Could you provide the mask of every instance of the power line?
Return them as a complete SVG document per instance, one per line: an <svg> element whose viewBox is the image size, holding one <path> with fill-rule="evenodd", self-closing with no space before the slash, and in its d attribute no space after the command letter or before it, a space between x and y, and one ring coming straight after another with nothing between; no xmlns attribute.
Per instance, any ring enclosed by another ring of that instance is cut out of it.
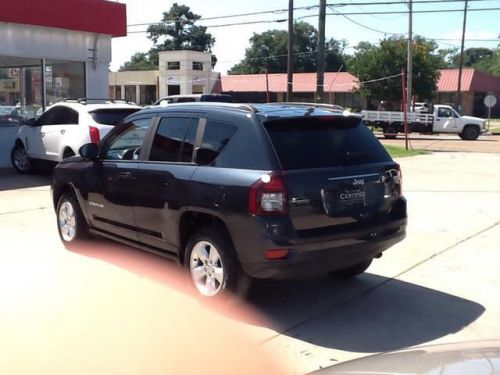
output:
<svg viewBox="0 0 500 375"><path fill-rule="evenodd" d="M145 23L130 24L126 27L131 27L155 25L174 23L178 21L192 21L190 22L209 21L219 19L246 17L258 15L271 14L287 13L289 9L275 9L273 10L261 11L257 12L243 13L210 17L202 17L197 19L175 18L169 19L168 21L164 21ZM401 1L377 1L379 2L357 3L327 3L327 6L341 7L352 6L358 6L360 5L365 6L388 5L402 5ZM413 3L424 4L438 4L462 2L464 0L414 0ZM319 7L319 5L309 5L311 6L294 7L293 10L312 10ZM475 2L490 1L492 0L469 0L469 2ZM375 14L377 13L363 12L363 14Z"/></svg>
<svg viewBox="0 0 500 375"><path fill-rule="evenodd" d="M254 21L246 21L231 23L215 25L205 26L206 28L212 28L247 25L266 23L278 23L285 22L288 20L285 18L283 19L268 20ZM396 14L408 14L408 11L379 11L375 12L343 12L327 13L327 15L340 16L347 17L345 16L362 15L369 15ZM442 13L463 12L463 9L443 9L439 10L417 10L413 11L414 15L416 13L424 14L433 13ZM488 11L500 11L500 7L495 8L482 8L468 9L469 12ZM295 20L299 20L309 18L315 18L318 16L315 14L313 15L307 15L295 18ZM131 34L138 33L147 33L147 30L140 30L138 31L127 31ZM387 33L390 34L397 34L395 33Z"/></svg>

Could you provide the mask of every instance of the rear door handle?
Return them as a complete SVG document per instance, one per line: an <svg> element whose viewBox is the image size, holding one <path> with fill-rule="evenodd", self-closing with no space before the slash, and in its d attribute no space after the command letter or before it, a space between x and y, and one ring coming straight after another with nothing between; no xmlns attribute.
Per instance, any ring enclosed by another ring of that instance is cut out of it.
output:
<svg viewBox="0 0 500 375"><path fill-rule="evenodd" d="M45 136L45 132L41 132L41 137L44 137Z"/></svg>
<svg viewBox="0 0 500 375"><path fill-rule="evenodd" d="M65 134L65 130L60 130L60 132L63 136Z"/></svg>
<svg viewBox="0 0 500 375"><path fill-rule="evenodd" d="M135 180L136 178L137 177L133 176L131 172L120 172L117 174L117 178L121 180Z"/></svg>

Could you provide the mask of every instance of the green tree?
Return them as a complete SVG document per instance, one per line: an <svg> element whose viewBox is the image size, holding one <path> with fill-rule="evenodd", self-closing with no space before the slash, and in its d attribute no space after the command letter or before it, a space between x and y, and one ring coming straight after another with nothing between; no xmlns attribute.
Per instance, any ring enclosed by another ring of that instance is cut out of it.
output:
<svg viewBox="0 0 500 375"><path fill-rule="evenodd" d="M500 75L500 45L494 50L492 50L492 55L489 57L483 59L474 65L475 68L482 71L495 75Z"/></svg>
<svg viewBox="0 0 500 375"><path fill-rule="evenodd" d="M152 70L157 69L157 64L149 60L149 53L136 52L131 58L130 61L126 62L120 67L120 71L127 71L148 70Z"/></svg>
<svg viewBox="0 0 500 375"><path fill-rule="evenodd" d="M164 12L161 22L156 24L150 25L147 30L147 37L153 42L154 46L146 53L137 53L132 56L131 60L123 64L119 70L143 70L158 69L158 53L162 51L183 50L189 50L211 52L215 40L210 33L207 33L207 28L203 26L197 26L195 22L202 17L192 12L188 6L182 5L174 3L168 12ZM215 56L212 56L212 64L215 65L216 60Z"/></svg>
<svg viewBox="0 0 500 375"><path fill-rule="evenodd" d="M463 61L464 67L473 67L479 63L483 60L491 58L495 52L493 50L486 48L469 48L464 51L464 56ZM453 67L459 67L460 61L460 54L458 51L453 57L452 61Z"/></svg>
<svg viewBox="0 0 500 375"><path fill-rule="evenodd" d="M288 32L284 30L269 30L262 33L254 33L250 40L250 47L246 49L245 57L242 61L231 68L228 74L245 74L264 73L267 68L270 73L283 73L287 71ZM301 21L294 24L294 72L315 72L317 69L316 56L318 45L318 31L311 25L305 22ZM338 41L332 38L325 43L325 71L336 71L340 69L345 70L345 63L343 51L345 44L343 41Z"/></svg>
<svg viewBox="0 0 500 375"><path fill-rule="evenodd" d="M350 62L349 71L356 76L362 82L398 75L406 65L407 59L407 44L406 39L394 37L382 40L378 46L365 42L360 43L355 49L355 53ZM434 92L439 75L438 71L444 63L443 57L438 53L437 44L433 41L417 36L414 43L413 58L413 73L412 77L413 87L413 94L417 96L419 100L431 100ZM402 77L394 77L364 84L358 89L361 93L374 99L386 101L390 109L398 109L402 95Z"/></svg>

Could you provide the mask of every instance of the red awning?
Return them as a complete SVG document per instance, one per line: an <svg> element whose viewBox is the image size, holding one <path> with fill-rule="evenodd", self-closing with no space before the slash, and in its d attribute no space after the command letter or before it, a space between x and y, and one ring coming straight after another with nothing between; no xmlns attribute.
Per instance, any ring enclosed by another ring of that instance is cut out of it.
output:
<svg viewBox="0 0 500 375"><path fill-rule="evenodd" d="M6 22L31 25L65 29L110 35L115 37L127 35L126 20L126 5L120 3L101 0L18 0L18 1L6 0L0 0L0 22Z"/></svg>

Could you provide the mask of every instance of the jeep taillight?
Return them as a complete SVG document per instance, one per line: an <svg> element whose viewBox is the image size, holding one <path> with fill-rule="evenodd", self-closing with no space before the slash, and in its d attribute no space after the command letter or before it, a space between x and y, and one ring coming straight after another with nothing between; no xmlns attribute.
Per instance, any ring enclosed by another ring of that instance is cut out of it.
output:
<svg viewBox="0 0 500 375"><path fill-rule="evenodd" d="M399 196L402 196L403 194L402 185L403 187L403 181L401 169L400 165L397 165L396 167L397 175L395 178L395 183L397 188L399 188Z"/></svg>
<svg viewBox="0 0 500 375"><path fill-rule="evenodd" d="M287 215L287 194L284 182L283 176L278 174L265 174L251 186L249 194L249 214L254 215Z"/></svg>
<svg viewBox="0 0 500 375"><path fill-rule="evenodd" d="M89 126L89 132L91 143L98 144L100 140L100 136L99 129L95 127L91 126Z"/></svg>

